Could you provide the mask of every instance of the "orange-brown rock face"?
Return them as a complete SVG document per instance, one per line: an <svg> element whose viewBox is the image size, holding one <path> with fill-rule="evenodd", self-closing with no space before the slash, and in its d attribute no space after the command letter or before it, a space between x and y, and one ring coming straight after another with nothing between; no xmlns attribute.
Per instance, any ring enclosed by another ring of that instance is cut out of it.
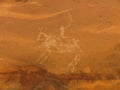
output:
<svg viewBox="0 0 120 90"><path fill-rule="evenodd" d="M76 90L82 89L89 90L93 90L97 88L100 90L104 89L101 87L108 87L107 89L109 90L114 88L114 90L120 87L120 29L120 0L0 0L0 90L5 90L9 89L16 90L22 89L23 90L28 90L30 89L35 90L39 90L41 88L44 90L65 90L63 89ZM46 70L40 68L46 68Z"/></svg>

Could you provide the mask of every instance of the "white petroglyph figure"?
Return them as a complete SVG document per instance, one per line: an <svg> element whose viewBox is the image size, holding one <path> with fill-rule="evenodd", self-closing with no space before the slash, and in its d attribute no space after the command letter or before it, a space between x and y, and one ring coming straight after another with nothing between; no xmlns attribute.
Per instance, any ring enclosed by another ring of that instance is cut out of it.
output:
<svg viewBox="0 0 120 90"><path fill-rule="evenodd" d="M38 38L39 36L38 40L39 44L39 49L45 51L46 55L42 60L40 60L41 63L40 64L44 63L47 59L49 56L50 55L54 53L60 53L58 54L63 53L69 53L67 54L71 53L75 53L74 57L72 61L68 62L68 64L67 68L71 69L70 70L70 72L75 72L77 66L80 60L80 57L81 49L79 45L79 40L78 40L74 38L70 38L64 35L65 32L63 28L60 33L60 36L52 35L53 34L48 34L41 32L39 33Z"/></svg>
<svg viewBox="0 0 120 90"><path fill-rule="evenodd" d="M75 38L69 37L66 35L65 34L67 29L71 27L72 25L73 20L72 15L71 13L68 13L69 23L66 25L61 25L59 29L60 31L59 33L61 34L57 35L49 33L49 34L44 32L43 28L40 28L40 30L39 34L37 38L37 42L39 42L39 50L43 51L44 55L45 55L44 58L40 59L42 58L39 58L40 62L40 64L46 63L44 62L49 59L48 58L48 57L53 54L61 54L59 55L64 54L72 54L73 52L73 57L69 56L73 59L67 61L70 61L65 63L67 63L66 67L69 73L70 72L75 72L81 57L81 50L79 42L79 40ZM62 57L61 55L60 57ZM64 59L66 59L65 57Z"/></svg>

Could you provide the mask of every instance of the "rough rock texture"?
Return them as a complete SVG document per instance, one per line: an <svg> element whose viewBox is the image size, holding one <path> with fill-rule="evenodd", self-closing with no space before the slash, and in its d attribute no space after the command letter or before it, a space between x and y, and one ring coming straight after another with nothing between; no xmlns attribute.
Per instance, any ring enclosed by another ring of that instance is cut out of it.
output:
<svg viewBox="0 0 120 90"><path fill-rule="evenodd" d="M1 79L0 82L0 88L3 87L3 90L6 90L7 86L15 88L12 86L21 87L20 80L27 82L24 89L28 87L31 88L39 83L39 79L42 74L36 74L41 72L37 69L37 72L33 71L28 71L32 69L21 70L24 66L33 65L35 69L37 64L42 67L46 68L49 73L50 71L53 76L49 76L52 77L57 74L57 77L55 77L54 83L59 82L58 73L62 78L62 82L65 82L70 79L72 74L73 79L78 78L83 80L84 85L87 78L87 82L91 82L86 84L86 86L93 87L100 84L105 82L99 82L93 83L95 81L100 79L106 82L110 85L117 83L119 87L120 71L120 61L119 63L120 55L120 11L120 1L118 0L58 0L0 0L0 73L4 73L5 76L3 78L0 74ZM53 83L51 79L49 79L44 89L48 90L48 88L54 89L54 86L50 84ZM29 81L32 76L33 78L32 82ZM62 83L58 83L55 87L58 86ZM11 83L5 83L10 81L14 81ZM78 86L73 84L72 86L74 87ZM21 75L23 79L19 79ZM5 77L9 80L5 81ZM81 80L79 84L77 85L80 86L81 82ZM18 70L18 66L21 67ZM5 74L6 72L10 74ZM71 81L74 83L74 80ZM80 78L82 74L82 78ZM40 86L38 85L38 89ZM12 74L17 73L14 75ZM117 80L119 81L112 81ZM38 81L35 80L38 79Z"/></svg>

